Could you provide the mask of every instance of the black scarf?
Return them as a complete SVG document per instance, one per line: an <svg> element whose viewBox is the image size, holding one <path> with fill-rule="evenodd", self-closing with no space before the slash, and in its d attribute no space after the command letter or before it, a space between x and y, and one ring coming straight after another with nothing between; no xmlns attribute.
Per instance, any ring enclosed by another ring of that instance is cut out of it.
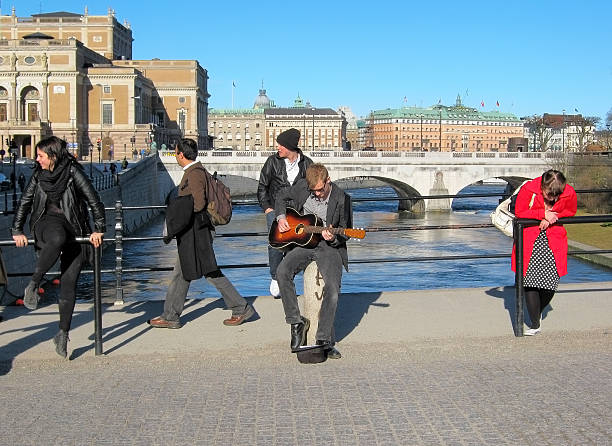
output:
<svg viewBox="0 0 612 446"><path fill-rule="evenodd" d="M59 204L62 196L66 189L68 180L70 176L70 171L71 163L69 158L63 158L60 162L55 165L53 171L46 170L42 170L39 176L39 183L41 188L47 195L49 203Z"/></svg>

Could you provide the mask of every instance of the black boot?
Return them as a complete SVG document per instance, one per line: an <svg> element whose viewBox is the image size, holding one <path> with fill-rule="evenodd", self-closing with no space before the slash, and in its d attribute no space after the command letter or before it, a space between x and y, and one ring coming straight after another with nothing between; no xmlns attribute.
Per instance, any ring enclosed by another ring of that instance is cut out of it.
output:
<svg viewBox="0 0 612 446"><path fill-rule="evenodd" d="M35 310L38 306L40 299L38 292L38 285L31 280L26 287L24 291L24 306L31 310Z"/></svg>
<svg viewBox="0 0 612 446"><path fill-rule="evenodd" d="M301 317L302 322L293 324L291 324L291 351L294 352L298 350L301 346L305 344L307 332L309 328L310 324L309 320L305 317Z"/></svg>
<svg viewBox="0 0 612 446"><path fill-rule="evenodd" d="M67 343L69 339L68 332L64 331L60 329L53 339L53 343L55 344L57 354L65 358L67 357Z"/></svg>

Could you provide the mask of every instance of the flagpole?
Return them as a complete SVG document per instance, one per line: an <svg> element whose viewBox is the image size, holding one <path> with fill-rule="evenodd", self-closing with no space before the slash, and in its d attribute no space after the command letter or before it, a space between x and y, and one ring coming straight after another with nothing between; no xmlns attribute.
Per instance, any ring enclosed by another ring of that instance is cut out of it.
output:
<svg viewBox="0 0 612 446"><path fill-rule="evenodd" d="M234 109L234 92L235 86L234 81L232 81L232 109Z"/></svg>

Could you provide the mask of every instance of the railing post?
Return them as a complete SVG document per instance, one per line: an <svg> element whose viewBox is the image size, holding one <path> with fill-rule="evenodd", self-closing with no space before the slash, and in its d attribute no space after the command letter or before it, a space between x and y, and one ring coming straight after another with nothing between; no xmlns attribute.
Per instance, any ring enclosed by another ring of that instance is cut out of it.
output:
<svg viewBox="0 0 612 446"><path fill-rule="evenodd" d="M515 327L515 336L519 337L523 337L524 312L523 307L523 298L524 294L523 283L523 233L524 225L514 220L515 257L515 292L516 296Z"/></svg>
<svg viewBox="0 0 612 446"><path fill-rule="evenodd" d="M124 222L123 213L122 202L118 199L115 204L115 248L116 264L115 268L116 286L116 295L114 305L124 305L122 282L123 238L123 220Z"/></svg>
<svg viewBox="0 0 612 446"><path fill-rule="evenodd" d="M94 247L94 319L95 355L98 356L103 354L102 338L102 316L101 293L101 246L99 247Z"/></svg>

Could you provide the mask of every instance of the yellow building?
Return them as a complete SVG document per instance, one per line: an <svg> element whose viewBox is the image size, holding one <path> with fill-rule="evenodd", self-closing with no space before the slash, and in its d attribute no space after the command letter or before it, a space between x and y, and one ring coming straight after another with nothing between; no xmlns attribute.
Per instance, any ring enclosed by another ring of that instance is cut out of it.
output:
<svg viewBox="0 0 612 446"><path fill-rule="evenodd" d="M53 135L66 139L72 152L81 159L120 159L142 150L155 150L183 136L195 139L203 149L207 147L207 114L208 110L207 73L195 60L162 60L132 61L132 32L128 23L120 24L110 8L106 16L90 16L86 8L83 15L63 12L34 15L30 17L17 17L13 8L11 15L0 16L0 124L1 148L7 150L7 140L17 146L18 156L34 158L33 148L40 139Z"/></svg>
<svg viewBox="0 0 612 446"><path fill-rule="evenodd" d="M366 146L372 145L376 150L397 151L507 151L511 138L522 138L524 133L522 121L514 115L495 111L486 112L463 106L459 95L454 106L437 105L429 108L409 107L373 111L366 121L370 134Z"/></svg>

